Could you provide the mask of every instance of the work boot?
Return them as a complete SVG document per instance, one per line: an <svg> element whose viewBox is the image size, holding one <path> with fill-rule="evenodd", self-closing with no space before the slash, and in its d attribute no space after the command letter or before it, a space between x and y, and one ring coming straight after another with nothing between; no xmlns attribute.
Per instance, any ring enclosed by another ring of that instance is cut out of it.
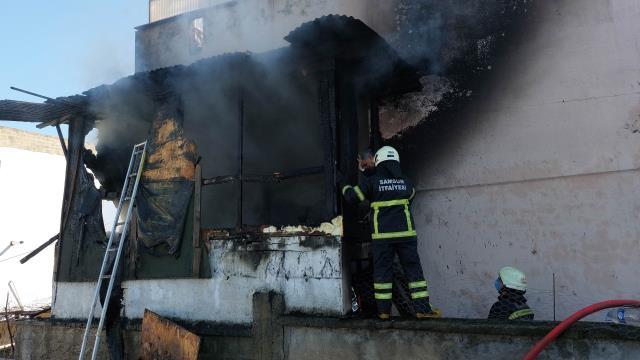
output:
<svg viewBox="0 0 640 360"><path fill-rule="evenodd" d="M390 314L386 313L379 313L378 316L379 320L386 321L390 320Z"/></svg>
<svg viewBox="0 0 640 360"><path fill-rule="evenodd" d="M415 316L419 320L433 318L440 318L441 316L441 312L439 309L435 309L429 312L417 312Z"/></svg>

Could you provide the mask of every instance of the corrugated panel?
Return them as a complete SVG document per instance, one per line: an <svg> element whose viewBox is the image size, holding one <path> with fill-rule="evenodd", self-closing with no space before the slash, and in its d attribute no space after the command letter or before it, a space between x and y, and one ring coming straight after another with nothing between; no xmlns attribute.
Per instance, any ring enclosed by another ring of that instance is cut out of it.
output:
<svg viewBox="0 0 640 360"><path fill-rule="evenodd" d="M153 22L184 13L195 10L211 6L222 4L231 1L229 0L149 0L149 22Z"/></svg>
<svg viewBox="0 0 640 360"><path fill-rule="evenodd" d="M47 103L35 103L10 100L0 100L0 120L35 122L43 122L61 118L76 113L79 109L73 106Z"/></svg>

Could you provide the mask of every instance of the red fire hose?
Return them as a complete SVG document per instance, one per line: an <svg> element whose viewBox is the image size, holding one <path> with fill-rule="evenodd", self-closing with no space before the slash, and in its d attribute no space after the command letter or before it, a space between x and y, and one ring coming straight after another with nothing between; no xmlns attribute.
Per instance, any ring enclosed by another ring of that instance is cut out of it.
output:
<svg viewBox="0 0 640 360"><path fill-rule="evenodd" d="M545 347L552 342L574 323L583 318L591 314L604 309L625 306L640 306L640 301L636 300L608 300L591 305L578 311L563 321L554 328L527 353L523 359L524 360L534 360Z"/></svg>

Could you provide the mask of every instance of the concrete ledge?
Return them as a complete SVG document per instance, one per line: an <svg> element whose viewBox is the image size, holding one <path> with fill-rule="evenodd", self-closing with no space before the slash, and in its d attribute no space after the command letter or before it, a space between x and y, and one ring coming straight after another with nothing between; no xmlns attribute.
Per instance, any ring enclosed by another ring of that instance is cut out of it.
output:
<svg viewBox="0 0 640 360"><path fill-rule="evenodd" d="M168 319L197 334L203 336L220 336L243 337L252 337L252 326L241 324L230 324L207 321L190 321L172 318ZM52 318L51 320L41 319L24 320L33 326L53 326L65 328L78 328L84 330L86 324L86 320L78 319L60 319ZM124 329L130 331L141 331L142 319L123 319L123 325Z"/></svg>
<svg viewBox="0 0 640 360"><path fill-rule="evenodd" d="M426 320L398 319L388 322L384 322L373 319L340 318L330 317L287 316L283 316L280 320L284 326L335 329L390 330L403 330L445 333L486 335L524 337L537 337L542 338L560 322L535 321L531 322L512 322L480 319L475 320L465 319L451 319L447 318ZM588 322L579 322L566 331L562 337L568 339L582 339L589 338L594 339L640 341L640 327L628 326L604 323Z"/></svg>

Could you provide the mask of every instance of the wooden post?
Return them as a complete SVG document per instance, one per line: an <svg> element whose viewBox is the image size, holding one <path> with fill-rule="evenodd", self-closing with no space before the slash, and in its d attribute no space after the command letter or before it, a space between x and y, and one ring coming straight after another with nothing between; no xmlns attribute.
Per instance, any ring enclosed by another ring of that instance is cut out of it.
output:
<svg viewBox="0 0 640 360"><path fill-rule="evenodd" d="M285 303L284 298L281 294L273 292L257 292L253 294L253 333L255 360L277 360L284 359L284 329L280 319L285 310Z"/></svg>
<svg viewBox="0 0 640 360"><path fill-rule="evenodd" d="M129 232L129 240L127 244L128 248L128 253L127 253L129 261L128 262L128 277L132 279L136 278L136 269L138 257L138 236L137 238L138 231L137 212L135 208L130 219Z"/></svg>
<svg viewBox="0 0 640 360"><path fill-rule="evenodd" d="M195 184L194 190L193 221L193 246L194 250L193 253L192 276L196 278L200 278L200 266L202 254L201 239L201 199L202 177L202 172L201 165L197 163L196 167L194 180Z"/></svg>
<svg viewBox="0 0 640 360"><path fill-rule="evenodd" d="M319 72L319 102L323 135L325 178L324 190L325 196L325 217L329 219L333 218L337 212L336 191L336 141L336 105L335 82L335 76L334 63L329 68Z"/></svg>
<svg viewBox="0 0 640 360"><path fill-rule="evenodd" d="M382 142L380 129L379 122L379 103L377 99L371 99L370 102L370 144L369 146L374 152L381 147Z"/></svg>
<svg viewBox="0 0 640 360"><path fill-rule="evenodd" d="M66 238L65 229L67 224L74 200L80 167L83 166L82 155L84 148L84 142L87 128L86 119L82 117L70 119L69 124L67 148L68 158L66 165L65 178L65 182L62 205L59 238L54 254L54 262L53 279L57 282L62 271L60 268L60 255L62 251L62 247L67 245L65 243ZM67 272L71 272L71 267L69 267ZM53 296L54 300L56 295L54 292Z"/></svg>

